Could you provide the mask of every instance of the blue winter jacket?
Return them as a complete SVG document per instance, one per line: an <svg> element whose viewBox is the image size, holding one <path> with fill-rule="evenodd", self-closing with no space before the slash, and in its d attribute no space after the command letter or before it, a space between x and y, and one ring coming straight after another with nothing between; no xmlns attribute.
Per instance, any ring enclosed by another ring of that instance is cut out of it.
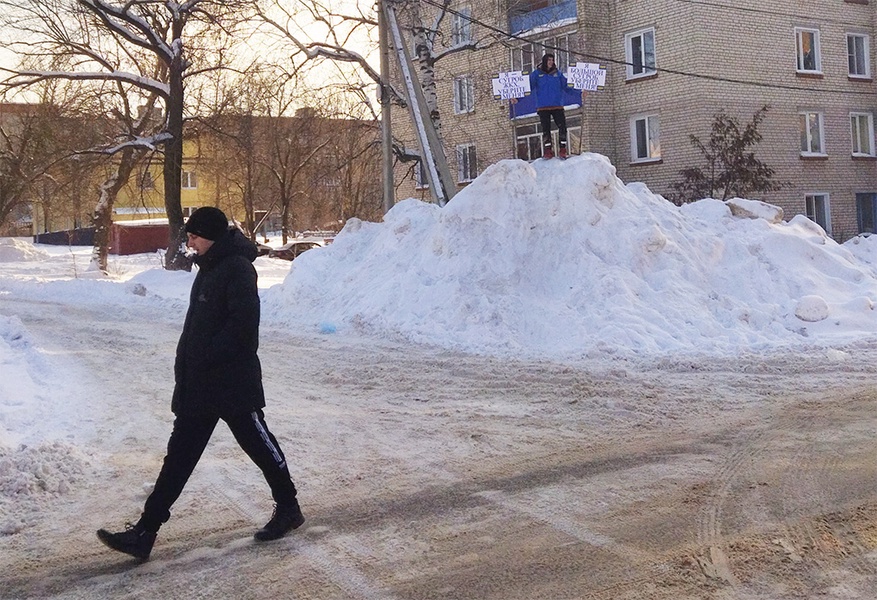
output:
<svg viewBox="0 0 877 600"><path fill-rule="evenodd" d="M549 74L537 67L529 75L531 93L535 94L537 110L544 110L564 107L564 91L568 85L567 79L556 67Z"/></svg>

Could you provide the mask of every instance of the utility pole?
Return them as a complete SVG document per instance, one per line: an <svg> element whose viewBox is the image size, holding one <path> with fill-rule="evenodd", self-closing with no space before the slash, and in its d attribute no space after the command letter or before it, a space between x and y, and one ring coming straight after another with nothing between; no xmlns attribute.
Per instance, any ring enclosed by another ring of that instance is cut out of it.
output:
<svg viewBox="0 0 877 600"><path fill-rule="evenodd" d="M384 215L394 206L394 177L392 143L391 106L389 89L389 48L387 32L387 21L383 4L386 0L378 0L380 67L380 73L381 83L379 91L380 95L381 113L383 203Z"/></svg>
<svg viewBox="0 0 877 600"><path fill-rule="evenodd" d="M429 114L420 84L415 73L407 46L401 34L395 12L390 0L385 0L383 6L386 20L397 54L405 88L411 118L417 137L433 200L440 206L444 206L456 193L455 182L450 172L444 152L443 146Z"/></svg>

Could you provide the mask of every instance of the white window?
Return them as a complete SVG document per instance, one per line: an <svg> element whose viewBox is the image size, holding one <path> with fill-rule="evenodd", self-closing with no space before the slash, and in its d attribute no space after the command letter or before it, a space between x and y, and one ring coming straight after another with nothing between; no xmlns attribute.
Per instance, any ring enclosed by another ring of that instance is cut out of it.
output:
<svg viewBox="0 0 877 600"><path fill-rule="evenodd" d="M454 83L454 109L456 114L471 112L474 110L474 88L472 78L469 76L455 78Z"/></svg>
<svg viewBox="0 0 877 600"><path fill-rule="evenodd" d="M519 47L511 49L511 70L516 71L531 72L536 66L541 58L541 54L538 59L535 56L538 49L533 43L524 43Z"/></svg>
<svg viewBox="0 0 877 600"><path fill-rule="evenodd" d="M805 196L806 216L818 224L830 235L831 233L831 226L829 196L827 193L819 193L815 194L809 194Z"/></svg>
<svg viewBox="0 0 877 600"><path fill-rule="evenodd" d="M627 80L650 75L656 73L655 36L655 28L648 28L625 35L625 46L627 69Z"/></svg>
<svg viewBox="0 0 877 600"><path fill-rule="evenodd" d="M528 161L535 160L542 157L542 135L537 124L533 124L516 127L516 152L517 158Z"/></svg>
<svg viewBox="0 0 877 600"><path fill-rule="evenodd" d="M869 41L869 36L862 34L847 34L848 60L848 72L850 77L861 78L870 78Z"/></svg>
<svg viewBox="0 0 877 600"><path fill-rule="evenodd" d="M451 34L452 44L455 45L471 42L472 38L472 8L467 6L459 8L453 15L452 22L452 30Z"/></svg>
<svg viewBox="0 0 877 600"><path fill-rule="evenodd" d="M197 180L195 172L191 171L183 171L181 179L182 181L182 189L197 189Z"/></svg>
<svg viewBox="0 0 877 600"><path fill-rule="evenodd" d="M555 54L555 63L559 71L565 73L570 63L569 52L569 35L565 35L543 39L538 42L527 42L518 47L511 49L511 71L517 71L530 72L540 65L543 54L550 53Z"/></svg>
<svg viewBox="0 0 877 600"><path fill-rule="evenodd" d="M630 123L631 145L631 157L633 162L638 162L655 161L661 159L659 119L657 115L643 115L632 118Z"/></svg>
<svg viewBox="0 0 877 600"><path fill-rule="evenodd" d="M797 71L804 73L821 73L822 68L821 64L819 34L819 30L811 29L795 28L797 51Z"/></svg>
<svg viewBox="0 0 877 600"><path fill-rule="evenodd" d="M465 145L460 145L456 146L456 152L458 167L458 182L462 183L474 180L477 176L477 165L476 148L474 144L469 144Z"/></svg>
<svg viewBox="0 0 877 600"><path fill-rule="evenodd" d="M806 112L799 115L800 121L800 147L802 155L825 155L823 139L823 117L821 113L813 112Z"/></svg>
<svg viewBox="0 0 877 600"><path fill-rule="evenodd" d="M871 113L850 113L852 144L852 152L853 156L874 156L874 144L873 117Z"/></svg>

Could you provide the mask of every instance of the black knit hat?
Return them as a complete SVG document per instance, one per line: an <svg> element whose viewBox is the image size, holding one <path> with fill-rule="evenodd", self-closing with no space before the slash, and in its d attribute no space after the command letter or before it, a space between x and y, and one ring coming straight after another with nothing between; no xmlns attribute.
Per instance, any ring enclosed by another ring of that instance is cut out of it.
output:
<svg viewBox="0 0 877 600"><path fill-rule="evenodd" d="M211 241L215 241L222 237L228 230L228 220L225 214L218 208L208 206L196 209L190 216L185 225L185 231Z"/></svg>

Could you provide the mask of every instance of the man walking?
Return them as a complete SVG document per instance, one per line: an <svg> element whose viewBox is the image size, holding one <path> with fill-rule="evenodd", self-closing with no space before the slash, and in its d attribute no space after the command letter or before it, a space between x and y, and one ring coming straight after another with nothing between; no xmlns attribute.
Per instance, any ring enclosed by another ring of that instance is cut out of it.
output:
<svg viewBox="0 0 877 600"><path fill-rule="evenodd" d="M111 548L143 560L148 558L160 527L170 518L170 510L191 475L220 419L226 423L240 446L263 473L276 504L272 519L254 535L258 541L274 540L301 526L304 522L284 455L265 422L262 410L265 405L260 362L257 356L260 314L256 272L252 262L258 253L254 244L235 228L229 228L226 215L216 208L202 207L193 212L186 224L188 246L196 252L195 263L199 268L191 290L189 307L177 349L174 369L175 379L172 407L175 418L162 468L138 522L118 534L101 529L97 533L100 540Z"/></svg>

